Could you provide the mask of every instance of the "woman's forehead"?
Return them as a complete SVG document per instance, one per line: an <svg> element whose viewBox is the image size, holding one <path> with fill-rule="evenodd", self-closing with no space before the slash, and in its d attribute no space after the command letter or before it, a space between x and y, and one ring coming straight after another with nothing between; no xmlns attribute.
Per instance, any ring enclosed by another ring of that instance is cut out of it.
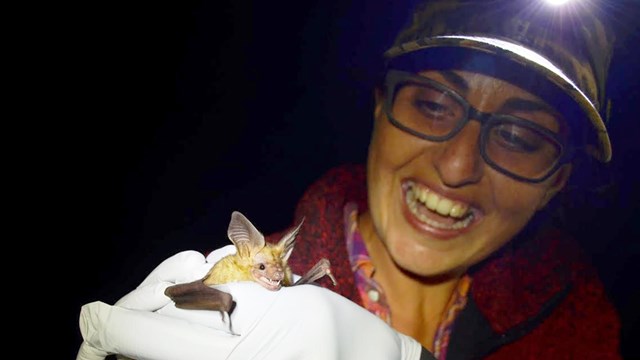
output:
<svg viewBox="0 0 640 360"><path fill-rule="evenodd" d="M511 95L537 101L544 102L539 94L544 92L544 89L538 89L534 88L524 89L518 85L494 76L472 71L462 70L429 70L419 72L420 75L439 81L445 82L450 86L454 87L456 91L464 95L471 93L480 92L489 95Z"/></svg>
<svg viewBox="0 0 640 360"><path fill-rule="evenodd" d="M536 119L546 127L557 130L558 126L563 127L564 120L560 112L541 98L538 94L522 88L505 80L481 73L462 70L430 70L420 72L419 75L435 80L451 88L474 106L485 112L532 113L537 113Z"/></svg>

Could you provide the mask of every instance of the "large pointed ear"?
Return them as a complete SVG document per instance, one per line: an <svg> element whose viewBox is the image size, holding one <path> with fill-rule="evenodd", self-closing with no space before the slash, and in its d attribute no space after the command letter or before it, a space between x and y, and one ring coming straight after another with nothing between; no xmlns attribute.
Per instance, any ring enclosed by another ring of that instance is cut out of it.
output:
<svg viewBox="0 0 640 360"><path fill-rule="evenodd" d="M278 247L282 248L282 253L281 258L283 261L287 261L291 254L294 247L296 237L304 221L304 218L302 218L298 225L285 234L277 244Z"/></svg>
<svg viewBox="0 0 640 360"><path fill-rule="evenodd" d="M265 239L262 233L241 213L237 211L233 211L228 229L228 237L236 247L237 253L240 257L249 257L254 253L261 249L265 246Z"/></svg>

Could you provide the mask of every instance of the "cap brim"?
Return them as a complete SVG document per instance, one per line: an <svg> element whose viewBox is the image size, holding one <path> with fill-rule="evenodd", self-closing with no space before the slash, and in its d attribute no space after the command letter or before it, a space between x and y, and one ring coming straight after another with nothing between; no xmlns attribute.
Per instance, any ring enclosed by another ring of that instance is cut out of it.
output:
<svg viewBox="0 0 640 360"><path fill-rule="evenodd" d="M521 45L500 39L476 36L454 35L436 36L405 43L394 47L385 52L384 57L389 59L419 50L437 47L452 46L473 49L505 57L538 71L563 90L578 104L590 121L596 134L598 147L588 144L586 150L593 156L604 163L610 161L612 154L611 143L603 119L595 106L585 94L556 66L543 56Z"/></svg>

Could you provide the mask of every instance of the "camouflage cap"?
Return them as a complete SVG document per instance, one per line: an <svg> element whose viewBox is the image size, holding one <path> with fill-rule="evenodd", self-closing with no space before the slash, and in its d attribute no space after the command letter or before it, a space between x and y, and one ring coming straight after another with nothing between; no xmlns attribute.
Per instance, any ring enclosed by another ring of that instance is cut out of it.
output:
<svg viewBox="0 0 640 360"><path fill-rule="evenodd" d="M505 57L538 72L560 88L574 100L592 124L592 140L586 144L586 151L601 161L609 162L612 153L610 140L601 113L606 112L605 84L613 50L613 34L598 16L593 1L569 3L562 6L551 6L541 0L448 0L433 0L423 3L414 10L410 23L397 36L392 47L383 54L387 61L406 54L417 54L416 51L443 47L461 47Z"/></svg>

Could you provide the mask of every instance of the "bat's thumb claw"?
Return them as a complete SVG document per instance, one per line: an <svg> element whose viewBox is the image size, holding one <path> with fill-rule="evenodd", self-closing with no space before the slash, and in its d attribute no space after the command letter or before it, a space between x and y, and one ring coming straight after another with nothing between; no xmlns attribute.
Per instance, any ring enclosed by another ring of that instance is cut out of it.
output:
<svg viewBox="0 0 640 360"><path fill-rule="evenodd" d="M326 274L330 279L332 282L333 286L337 286L338 284L336 279L333 275L331 271L328 269L327 268Z"/></svg>

